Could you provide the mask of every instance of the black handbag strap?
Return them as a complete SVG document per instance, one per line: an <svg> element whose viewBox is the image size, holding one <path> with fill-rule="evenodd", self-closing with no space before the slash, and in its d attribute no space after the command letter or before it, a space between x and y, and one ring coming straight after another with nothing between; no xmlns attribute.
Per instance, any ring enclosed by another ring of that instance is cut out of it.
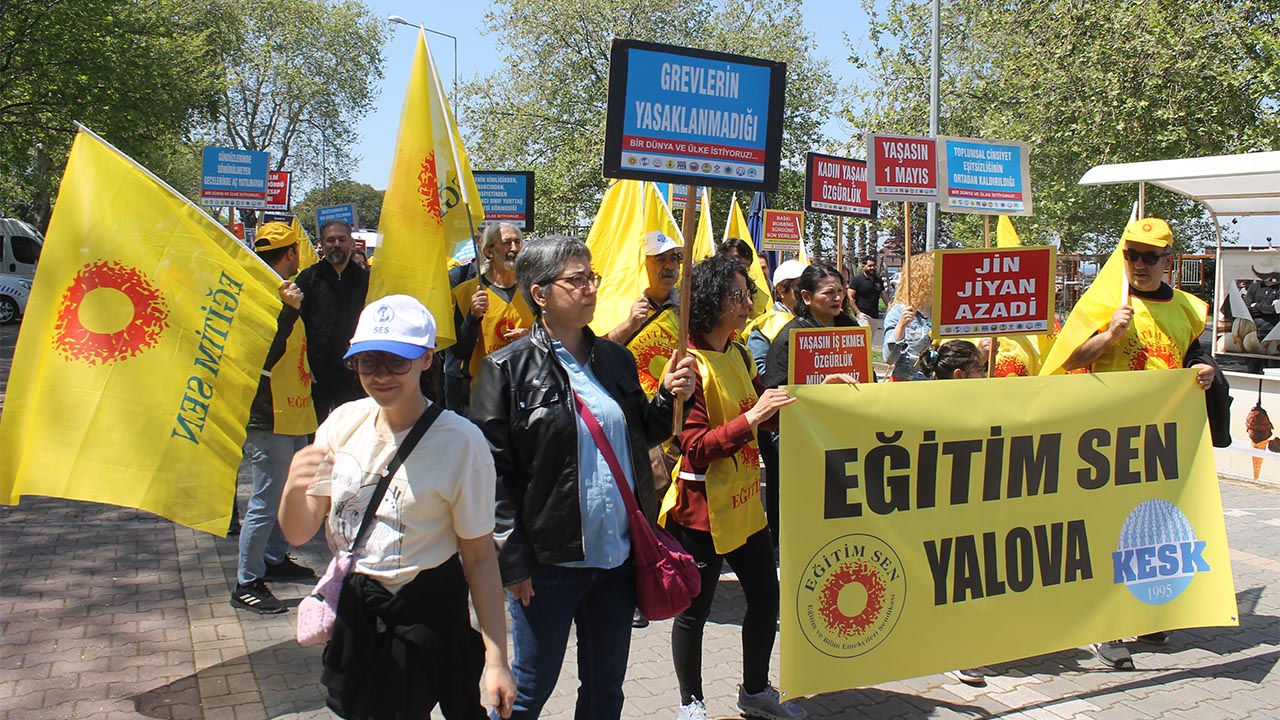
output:
<svg viewBox="0 0 1280 720"><path fill-rule="evenodd" d="M361 525L351 545L350 552L355 554L359 545L372 524L373 519L389 485L391 479L414 449L419 441L444 410L439 403L432 403L412 427L398 448L395 454L382 473L377 486L362 519Z"/></svg>

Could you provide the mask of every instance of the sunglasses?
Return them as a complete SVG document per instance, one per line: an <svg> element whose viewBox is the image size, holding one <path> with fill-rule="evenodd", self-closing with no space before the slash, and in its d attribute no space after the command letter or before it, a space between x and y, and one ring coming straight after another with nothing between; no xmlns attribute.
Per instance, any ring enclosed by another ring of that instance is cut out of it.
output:
<svg viewBox="0 0 1280 720"><path fill-rule="evenodd" d="M1140 252L1132 249L1124 249L1123 254L1124 258L1130 262L1136 262L1140 261L1149 266L1154 266L1162 259L1170 254L1169 252L1161 253L1157 253L1153 251Z"/></svg>
<svg viewBox="0 0 1280 720"><path fill-rule="evenodd" d="M390 373L396 375L403 375L410 371L413 361L396 355L359 354L347 359L346 364L347 368L361 375L372 375L377 373L380 368L384 368Z"/></svg>
<svg viewBox="0 0 1280 720"><path fill-rule="evenodd" d="M754 294L753 289L749 288L744 289L737 289L729 291L727 298L732 303L741 303L753 301Z"/></svg>

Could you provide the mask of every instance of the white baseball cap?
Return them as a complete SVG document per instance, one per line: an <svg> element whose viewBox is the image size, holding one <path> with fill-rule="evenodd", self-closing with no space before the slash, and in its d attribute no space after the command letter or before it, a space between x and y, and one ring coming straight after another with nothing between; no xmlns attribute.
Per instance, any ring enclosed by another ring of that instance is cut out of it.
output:
<svg viewBox="0 0 1280 720"><path fill-rule="evenodd" d="M653 256L660 255L671 250L680 248L682 246L666 235L659 231L651 231L644 236L645 244L645 252L646 256Z"/></svg>
<svg viewBox="0 0 1280 720"><path fill-rule="evenodd" d="M436 324L432 314L416 298L406 295L389 295L367 305L361 313L357 326L344 359L363 352L380 351L391 353L409 359L416 359L435 346Z"/></svg>
<svg viewBox="0 0 1280 720"><path fill-rule="evenodd" d="M783 281L792 279L799 278L805 269L806 265L795 259L789 259L779 264L773 274L772 282L775 287Z"/></svg>

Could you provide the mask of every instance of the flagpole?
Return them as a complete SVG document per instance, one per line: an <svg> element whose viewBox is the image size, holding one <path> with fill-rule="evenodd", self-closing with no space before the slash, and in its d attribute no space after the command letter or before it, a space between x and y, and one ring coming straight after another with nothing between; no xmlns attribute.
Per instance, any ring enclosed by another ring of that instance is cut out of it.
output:
<svg viewBox="0 0 1280 720"><path fill-rule="evenodd" d="M910 202L904 202L904 258L901 282L905 284L904 296L907 301L907 305L911 305L911 285L910 281L911 275L911 241Z"/></svg>
<svg viewBox="0 0 1280 720"><path fill-rule="evenodd" d="M426 54L429 70L438 95L441 100L442 112L446 125L445 130L449 141L455 173L458 180L459 191L468 221L471 236L474 242L476 231L470 208L470 200L460 161L460 157L455 139L456 127L456 121L450 108L427 40L425 36L425 26L419 25L420 35L426 49ZM455 56L455 74L457 72ZM457 90L455 78L455 91Z"/></svg>
<svg viewBox="0 0 1280 720"><path fill-rule="evenodd" d="M843 225L843 217L836 215L836 249L837 269L843 277L844 271L844 248Z"/></svg>
<svg viewBox="0 0 1280 720"><path fill-rule="evenodd" d="M149 170L81 123L75 120L75 124L78 129L110 149L120 157L143 173L155 182L183 201L192 208L198 211L222 232L242 247L245 247L243 242L217 220L213 218L201 207L193 202L186 196L176 190ZM257 253L246 247L252 257L266 268L274 270ZM234 208L228 208L232 219L234 225Z"/></svg>
<svg viewBox="0 0 1280 720"><path fill-rule="evenodd" d="M696 186L688 184L686 194L686 201L683 211L681 231L684 237L684 246L680 285L678 316L679 322L678 340L674 357L671 362L678 363L686 354L688 343L688 329L689 307L691 295L691 277L693 262L692 242L687 239L695 237L696 231L694 207L696 203ZM675 401L672 429L672 434L677 437L683 430L684 401L678 396Z"/></svg>

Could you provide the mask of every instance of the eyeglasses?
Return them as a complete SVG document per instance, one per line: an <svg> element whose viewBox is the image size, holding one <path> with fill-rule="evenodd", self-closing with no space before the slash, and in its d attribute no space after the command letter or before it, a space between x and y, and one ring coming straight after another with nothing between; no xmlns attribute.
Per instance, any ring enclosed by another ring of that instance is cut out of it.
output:
<svg viewBox="0 0 1280 720"><path fill-rule="evenodd" d="M595 287L599 287L602 281L602 276L597 273L591 273L589 274L578 274L567 276L553 278L552 282L565 281L574 289L580 291L585 289L589 286Z"/></svg>
<svg viewBox="0 0 1280 720"><path fill-rule="evenodd" d="M753 302L754 292L752 288L745 288L743 289L737 289L729 291L727 298L732 303Z"/></svg>
<svg viewBox="0 0 1280 720"><path fill-rule="evenodd" d="M1170 254L1169 252L1162 253L1158 253L1151 251L1140 252L1135 250L1126 248L1123 252L1124 259L1132 263L1140 261L1149 266L1154 266L1162 259Z"/></svg>
<svg viewBox="0 0 1280 720"><path fill-rule="evenodd" d="M346 367L355 372L362 375L375 375L380 368L384 368L390 373L396 375L403 375L410 371L413 361L397 355L387 354L358 354L346 360Z"/></svg>

